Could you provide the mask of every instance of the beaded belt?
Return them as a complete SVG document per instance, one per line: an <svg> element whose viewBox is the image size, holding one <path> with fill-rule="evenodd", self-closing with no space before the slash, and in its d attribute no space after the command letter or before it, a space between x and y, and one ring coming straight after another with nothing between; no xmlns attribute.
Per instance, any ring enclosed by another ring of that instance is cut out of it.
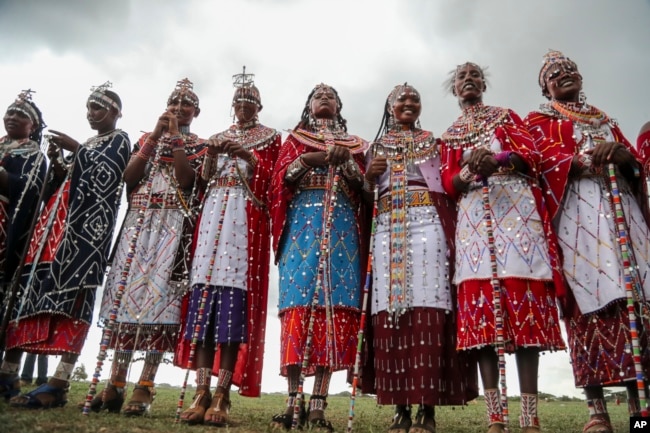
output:
<svg viewBox="0 0 650 433"><path fill-rule="evenodd" d="M488 182L489 186L498 185L506 185L515 184L528 185L528 179L522 175L508 174L504 174L496 173L488 178ZM468 190L475 190L483 188L482 182L476 181L472 181L469 185Z"/></svg>
<svg viewBox="0 0 650 433"><path fill-rule="evenodd" d="M237 186L241 186L242 184L241 180L239 176L235 176L235 182L231 185L229 184L233 181L227 176L223 177L220 177L215 179L211 179L209 183L210 188L211 187L216 187Z"/></svg>
<svg viewBox="0 0 650 433"><path fill-rule="evenodd" d="M435 202L430 191L422 190L424 191L407 191L406 196L407 207L428 206L434 206ZM378 204L378 212L381 213L388 212L392 209L391 202L391 198L390 194L386 194L379 199Z"/></svg>
<svg viewBox="0 0 650 433"><path fill-rule="evenodd" d="M317 189L325 189L327 182L327 173L318 173L310 172L305 175L301 180L299 186L300 190ZM348 183L345 180L341 174L337 187L349 198L351 197Z"/></svg>
<svg viewBox="0 0 650 433"><path fill-rule="evenodd" d="M131 197L131 205L133 209L137 209L148 203L147 209L176 209L181 207L174 192L167 194L156 194L151 196L147 202L147 195L143 194L136 194Z"/></svg>

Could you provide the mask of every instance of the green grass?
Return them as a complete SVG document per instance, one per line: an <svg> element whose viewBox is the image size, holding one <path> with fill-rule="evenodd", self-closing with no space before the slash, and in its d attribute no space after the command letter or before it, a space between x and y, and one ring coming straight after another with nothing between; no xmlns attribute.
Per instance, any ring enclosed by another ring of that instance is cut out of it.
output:
<svg viewBox="0 0 650 433"><path fill-rule="evenodd" d="M129 418L119 415L104 413L83 416L76 407L76 403L83 400L88 387L86 383L74 383L70 392L68 405L63 408L47 410L27 410L10 408L7 404L0 403L0 431L14 433L31 432L54 433L143 433L200 432L215 431L241 433L256 432L270 432L269 421L273 415L283 410L285 397L278 394L264 395L260 398L248 398L232 395L231 427L220 429L204 426L190 426L174 423L175 412L179 394L179 388L159 388L150 415L144 418ZM581 432L588 415L585 402L542 402L538 408L543 433ZM436 407L439 433L486 433L485 408L483 401L475 401L464 407ZM391 422L393 407L378 407L373 397L359 396L356 401L356 413L353 426L354 432L384 433ZM341 396L330 396L327 414L337 432L346 432L350 398ZM622 402L620 406L608 403L615 431L626 432L629 428L626 405ZM518 426L519 402L512 399L510 403L510 432L520 431ZM193 393L193 389L188 389L185 407L189 405Z"/></svg>

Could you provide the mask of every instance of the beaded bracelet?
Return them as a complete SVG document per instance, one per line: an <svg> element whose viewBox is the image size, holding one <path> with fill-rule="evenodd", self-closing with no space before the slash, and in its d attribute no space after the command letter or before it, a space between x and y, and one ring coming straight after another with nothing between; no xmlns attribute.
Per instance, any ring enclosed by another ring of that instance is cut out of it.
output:
<svg viewBox="0 0 650 433"><path fill-rule="evenodd" d="M515 166L511 159L512 151L503 151L494 155L495 158L500 167L507 171L513 171L515 168Z"/></svg>
<svg viewBox="0 0 650 433"><path fill-rule="evenodd" d="M346 163L342 165L342 173L345 178L349 180L360 179L362 176L358 166L351 157Z"/></svg>
<svg viewBox="0 0 650 433"><path fill-rule="evenodd" d="M375 182L371 181L364 177L363 190L369 192L374 192L374 191L376 184Z"/></svg>
<svg viewBox="0 0 650 433"><path fill-rule="evenodd" d="M461 169L459 173L459 178L462 182L466 183L470 183L475 180L475 174L470 170L469 165L464 165Z"/></svg>
<svg viewBox="0 0 650 433"><path fill-rule="evenodd" d="M170 143L172 148L176 149L177 148L181 148L184 146L184 142L181 136L179 135L169 136L168 140Z"/></svg>
<svg viewBox="0 0 650 433"><path fill-rule="evenodd" d="M580 169L589 168L591 167L592 163L592 159L591 155L587 154L579 153L577 162Z"/></svg>
<svg viewBox="0 0 650 433"><path fill-rule="evenodd" d="M303 156L301 155L298 159L294 160L289 166L285 175L285 179L289 182L294 182L304 174L312 168L303 161Z"/></svg>

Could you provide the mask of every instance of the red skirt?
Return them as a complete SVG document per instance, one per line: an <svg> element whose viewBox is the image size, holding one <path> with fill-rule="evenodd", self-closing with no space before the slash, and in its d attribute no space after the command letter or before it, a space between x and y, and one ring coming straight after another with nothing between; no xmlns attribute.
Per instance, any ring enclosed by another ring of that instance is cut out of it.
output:
<svg viewBox="0 0 650 433"><path fill-rule="evenodd" d="M308 375L314 375L316 367L327 367L334 371L343 370L353 366L355 361L360 315L359 311L334 307L332 325L328 331L325 308L317 308L314 313L313 335L311 340ZM281 313L281 355L280 359L282 375L287 376L287 366L295 365L302 366L304 350L306 344L311 310L307 308L291 308ZM327 337L330 333L332 338Z"/></svg>
<svg viewBox="0 0 650 433"><path fill-rule="evenodd" d="M575 382L576 387L595 386L624 386L625 382L636 381L629 317L626 306L626 300L619 300L604 309L592 314L581 315L573 296L569 293L564 304L565 321ZM637 326L641 357L640 361L644 377L650 377L650 351L648 345L648 335L647 331L650 327L650 318L637 315Z"/></svg>
<svg viewBox="0 0 650 433"><path fill-rule="evenodd" d="M18 322L12 321L7 331L7 349L18 349L31 353L61 355L67 353L80 355L88 334L91 324L62 315L54 315L46 312L22 319ZM77 297L77 302L83 302L85 298L81 292Z"/></svg>
<svg viewBox="0 0 650 433"><path fill-rule="evenodd" d="M389 322L389 315L385 310L372 317L374 384L378 404L389 405L423 404L432 406L445 405L463 405L478 396L478 387L476 361L463 353L456 350L455 318L452 312L430 308L419 307L411 309L399 317L396 324Z"/></svg>
<svg viewBox="0 0 650 433"><path fill-rule="evenodd" d="M528 280L510 278L501 280L501 285L504 340L506 344L506 351L512 353L519 347L536 347L542 350L562 350L566 347L561 335L554 286L552 282ZM496 344L496 336L493 288L490 280L470 280L460 284L458 291L458 349L465 350Z"/></svg>

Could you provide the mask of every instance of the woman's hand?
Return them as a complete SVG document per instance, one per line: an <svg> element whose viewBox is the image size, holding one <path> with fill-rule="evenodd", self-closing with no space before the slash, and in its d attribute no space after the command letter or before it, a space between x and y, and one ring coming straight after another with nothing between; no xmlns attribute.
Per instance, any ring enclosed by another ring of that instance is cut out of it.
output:
<svg viewBox="0 0 650 433"><path fill-rule="evenodd" d="M602 166L611 163L618 165L630 162L635 159L623 144L616 142L598 142L594 148L584 152L591 156L592 164L596 166Z"/></svg>
<svg viewBox="0 0 650 433"><path fill-rule="evenodd" d="M373 182L386 171L388 167L387 158L384 156L377 156L371 160L369 167L366 171L365 178L369 181Z"/></svg>
<svg viewBox="0 0 650 433"><path fill-rule="evenodd" d="M65 134L58 131L52 130L48 131L53 135L50 141L50 147L47 152L50 157L50 149L53 143L59 149L63 149L74 153L77 151L80 145L77 141ZM54 154L54 151L51 152Z"/></svg>
<svg viewBox="0 0 650 433"><path fill-rule="evenodd" d="M478 148L473 150L467 162L467 164L472 173L475 173L484 178L488 178L499 169L499 164L491 151L485 148Z"/></svg>

